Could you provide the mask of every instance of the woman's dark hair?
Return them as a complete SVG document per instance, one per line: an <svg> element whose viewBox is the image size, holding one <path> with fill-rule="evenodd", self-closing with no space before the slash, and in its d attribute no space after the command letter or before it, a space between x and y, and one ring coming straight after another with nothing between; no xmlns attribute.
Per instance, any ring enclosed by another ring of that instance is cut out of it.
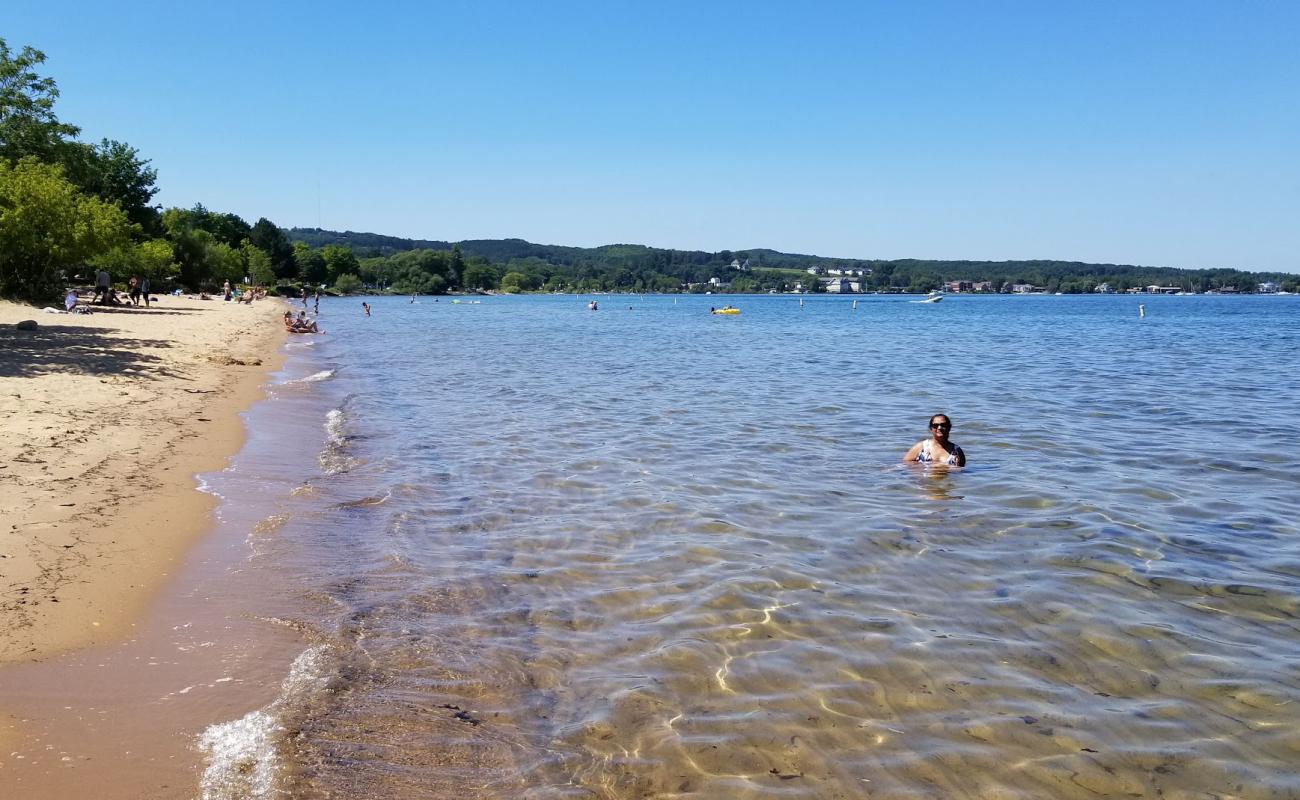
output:
<svg viewBox="0 0 1300 800"><path fill-rule="evenodd" d="M929 427L935 427L935 419L941 418L951 426L951 420L949 416L945 414L941 413L931 415L929 422Z"/></svg>

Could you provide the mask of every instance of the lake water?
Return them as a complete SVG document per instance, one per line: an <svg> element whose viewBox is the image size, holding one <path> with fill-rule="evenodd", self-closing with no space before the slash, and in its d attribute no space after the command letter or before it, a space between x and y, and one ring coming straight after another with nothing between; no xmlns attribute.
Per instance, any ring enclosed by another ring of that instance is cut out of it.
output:
<svg viewBox="0 0 1300 800"><path fill-rule="evenodd" d="M359 298L322 301L325 336L297 339L281 382L250 416L251 439L230 470L208 478L262 575L266 619L301 632L302 648L270 705L204 732L206 797L527 798L787 798L1300 797L1300 419L1298 297L1147 297L1144 320L1133 297L951 297L936 305L901 296L853 298L602 296L597 313L581 297L370 299L374 316L363 317ZM970 466L927 470L897 463L936 411L949 414ZM726 301L743 309L733 318L706 313Z"/></svg>

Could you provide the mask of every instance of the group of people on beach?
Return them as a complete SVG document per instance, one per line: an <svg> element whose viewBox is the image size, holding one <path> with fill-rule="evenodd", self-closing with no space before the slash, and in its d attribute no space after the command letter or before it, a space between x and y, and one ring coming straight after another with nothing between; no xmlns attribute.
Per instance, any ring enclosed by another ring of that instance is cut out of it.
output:
<svg viewBox="0 0 1300 800"><path fill-rule="evenodd" d="M324 331L318 328L316 321L307 319L305 311L300 311L296 317L291 310L285 310L283 318L285 327L288 332L295 333L323 333Z"/></svg>
<svg viewBox="0 0 1300 800"><path fill-rule="evenodd" d="M95 292L91 302L100 305L129 305L137 307L143 302L144 307L150 307L150 282L148 277L131 276L127 283L127 299L123 300L111 283L111 277L106 270L101 269L97 272L96 279ZM76 293L70 290L68 297L72 297ZM70 306L67 311L73 311Z"/></svg>

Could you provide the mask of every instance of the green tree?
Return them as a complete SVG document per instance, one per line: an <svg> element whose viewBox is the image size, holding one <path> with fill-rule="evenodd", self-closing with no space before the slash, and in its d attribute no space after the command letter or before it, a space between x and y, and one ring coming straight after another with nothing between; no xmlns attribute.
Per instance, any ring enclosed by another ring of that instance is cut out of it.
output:
<svg viewBox="0 0 1300 800"><path fill-rule="evenodd" d="M269 286L275 283L275 275L271 263L269 255L254 245L249 240L245 240L240 246L240 254L244 264L244 274L255 286Z"/></svg>
<svg viewBox="0 0 1300 800"><path fill-rule="evenodd" d="M212 241L208 243L204 256L211 284L214 288L220 284L227 281L234 285L241 283L244 276L244 261L240 250L220 241Z"/></svg>
<svg viewBox="0 0 1300 800"><path fill-rule="evenodd" d="M318 285L326 280L327 266L325 258L320 250L315 249L303 242L295 242L292 246L292 258L298 269L297 276L303 282L310 285Z"/></svg>
<svg viewBox="0 0 1300 800"><path fill-rule="evenodd" d="M469 286L464 276L466 264L459 244L455 244L452 249L450 269L451 268L451 276L453 285Z"/></svg>
<svg viewBox="0 0 1300 800"><path fill-rule="evenodd" d="M60 91L52 78L39 76L35 68L45 62L45 54L26 45L19 54L14 55L3 38L0 38L0 159L12 165L24 157L33 156L44 162L58 162L59 153L65 142L78 134L80 129L59 121L53 110Z"/></svg>
<svg viewBox="0 0 1300 800"><path fill-rule="evenodd" d="M98 145L70 142L63 148L63 162L69 171L69 178L85 192L93 194L109 202L115 202L126 212L129 220L140 227L142 232L152 234L160 232L160 211L150 202L158 190L156 184L157 171L148 166L150 161L140 158L138 150L122 142L105 139Z"/></svg>
<svg viewBox="0 0 1300 800"><path fill-rule="evenodd" d="M298 267L294 260L294 249L285 233L267 218L262 217L252 227L248 237L253 244L267 253L271 260L273 270L278 278L286 280L292 279L298 275Z"/></svg>
<svg viewBox="0 0 1300 800"><path fill-rule="evenodd" d="M125 243L92 257L88 261L93 267L106 270L114 281L124 281L133 276L150 279L152 289L178 276L179 267L175 261L172 244L164 240L151 239L137 243Z"/></svg>
<svg viewBox="0 0 1300 800"><path fill-rule="evenodd" d="M324 263L325 279L329 282L335 281L340 274L349 273L356 274L360 267L358 259L350 248L339 245L327 245L318 252ZM295 258L297 252L295 243Z"/></svg>
<svg viewBox="0 0 1300 800"><path fill-rule="evenodd" d="M508 272L500 279L500 287L502 291L510 293L516 293L527 289L528 280L528 276L519 272Z"/></svg>
<svg viewBox="0 0 1300 800"><path fill-rule="evenodd" d="M336 278L334 285L335 290L344 294L350 294L358 292L363 288L361 280L355 274L345 273Z"/></svg>
<svg viewBox="0 0 1300 800"><path fill-rule="evenodd" d="M474 263L466 265L462 281L462 285L467 289L478 289L483 290L496 288L497 282L497 274L495 269L487 264Z"/></svg>
<svg viewBox="0 0 1300 800"><path fill-rule="evenodd" d="M128 242L132 229L124 213L116 206L82 194L64 176L63 169L56 165L39 163L35 158L25 158L12 166L0 160L0 294L38 300L59 294L64 270Z"/></svg>

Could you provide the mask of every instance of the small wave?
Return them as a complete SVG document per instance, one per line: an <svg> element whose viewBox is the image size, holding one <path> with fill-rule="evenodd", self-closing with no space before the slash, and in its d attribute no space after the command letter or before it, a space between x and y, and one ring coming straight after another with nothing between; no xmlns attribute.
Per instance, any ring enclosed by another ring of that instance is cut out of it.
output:
<svg viewBox="0 0 1300 800"><path fill-rule="evenodd" d="M327 433L330 444L343 444L346 439L344 432L344 426L346 419L344 413L341 409L336 408L329 411L326 416L325 428Z"/></svg>
<svg viewBox="0 0 1300 800"><path fill-rule="evenodd" d="M285 381L280 385L286 387L300 386L328 380L335 376L338 370L334 369L326 369L304 377Z"/></svg>
<svg viewBox="0 0 1300 800"><path fill-rule="evenodd" d="M316 645L302 652L292 664L276 699L265 707L236 720L209 726L199 737L198 744L209 755L200 786L203 800L223 800L268 798L280 795L276 787L279 771L278 746L286 731L284 720L286 713L308 696L324 687L328 679L325 669L328 649L325 645Z"/></svg>
<svg viewBox="0 0 1300 800"><path fill-rule="evenodd" d="M369 496L354 500L339 502L333 507L341 509L358 508L370 506L379 505L391 498L392 494L391 491L381 496L377 495L373 496Z"/></svg>
<svg viewBox="0 0 1300 800"><path fill-rule="evenodd" d="M327 380L331 378L336 374L336 370L332 369L326 369L318 372L306 377L298 379L294 381L289 381L289 383L312 383Z"/></svg>
<svg viewBox="0 0 1300 800"><path fill-rule="evenodd" d="M253 526L252 533L258 535L267 535L275 532L282 528L290 519L290 514L281 513L269 516L259 521Z"/></svg>
<svg viewBox="0 0 1300 800"><path fill-rule="evenodd" d="M328 437L318 459L322 468L327 474L334 475L350 470L357 462L347 453L350 437L346 434L347 416L342 408L334 408L326 414L325 429Z"/></svg>

